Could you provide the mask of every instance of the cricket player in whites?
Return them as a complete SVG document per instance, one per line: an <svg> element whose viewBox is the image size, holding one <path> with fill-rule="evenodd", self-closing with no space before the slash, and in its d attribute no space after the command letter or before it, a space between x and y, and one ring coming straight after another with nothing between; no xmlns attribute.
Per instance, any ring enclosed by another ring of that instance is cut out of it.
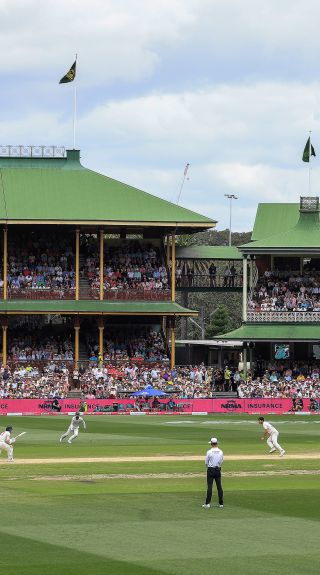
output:
<svg viewBox="0 0 320 575"><path fill-rule="evenodd" d="M71 437L69 437L68 442L68 444L71 444L74 439L78 436L80 423L84 426L83 427L84 431L86 431L86 425L84 419L81 417L79 412L76 412L75 416L72 418L71 423L68 429L60 438L60 443L70 434L72 433Z"/></svg>
<svg viewBox="0 0 320 575"><path fill-rule="evenodd" d="M13 461L13 448L11 444L15 442L15 438L11 438L11 433L13 429L11 426L7 426L5 431L0 434L0 454L2 449L4 449L7 453L8 461Z"/></svg>
<svg viewBox="0 0 320 575"><path fill-rule="evenodd" d="M274 426L264 420L264 417L260 416L258 419L258 423L263 426L264 432L261 438L262 442L267 437L267 443L270 448L270 454L278 450L281 458L285 454L285 450L279 445L278 441L278 437L279 433Z"/></svg>

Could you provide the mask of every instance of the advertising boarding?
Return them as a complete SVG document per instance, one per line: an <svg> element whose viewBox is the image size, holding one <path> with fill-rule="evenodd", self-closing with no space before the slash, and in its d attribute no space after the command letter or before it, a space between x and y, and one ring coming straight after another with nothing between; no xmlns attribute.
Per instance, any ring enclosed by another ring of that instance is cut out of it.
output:
<svg viewBox="0 0 320 575"><path fill-rule="evenodd" d="M240 399L236 398L206 399L163 399L159 399L157 406L154 405L152 400L145 400L138 405L134 398L120 399L59 399L54 401L50 399L0 399L0 414L32 414L36 415L47 414L71 413L77 411L94 414L127 414L140 411L149 414L153 413L166 414L196 413L265 414L270 413L277 414L301 412L306 413L320 413L320 399L300 398L298 406L295 399L269 398L256 398Z"/></svg>

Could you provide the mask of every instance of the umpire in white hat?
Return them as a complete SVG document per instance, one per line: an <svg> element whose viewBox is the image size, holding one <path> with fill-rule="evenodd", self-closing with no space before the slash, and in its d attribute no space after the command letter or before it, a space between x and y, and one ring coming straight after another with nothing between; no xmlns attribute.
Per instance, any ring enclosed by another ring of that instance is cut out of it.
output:
<svg viewBox="0 0 320 575"><path fill-rule="evenodd" d="M223 452L218 446L218 438L212 437L210 441L211 447L207 452L205 460L205 463L207 467L207 491L206 500L202 507L205 508L210 508L211 504L212 494L213 481L215 481L217 489L220 508L223 508L223 491L221 483L221 468L224 458Z"/></svg>

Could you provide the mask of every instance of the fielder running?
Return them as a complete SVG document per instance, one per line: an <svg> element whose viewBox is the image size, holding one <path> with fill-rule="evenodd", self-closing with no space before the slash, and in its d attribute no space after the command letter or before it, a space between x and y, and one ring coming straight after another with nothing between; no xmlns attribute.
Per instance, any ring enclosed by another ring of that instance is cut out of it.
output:
<svg viewBox="0 0 320 575"><path fill-rule="evenodd" d="M267 437L267 443L270 448L270 454L278 450L281 458L285 454L285 450L280 446L278 442L278 438L279 432L269 423L264 420L262 416L258 418L258 423L262 425L264 430L263 436L261 438L262 442Z"/></svg>
<svg viewBox="0 0 320 575"><path fill-rule="evenodd" d="M4 449L7 453L8 462L9 461L13 461L13 448L11 444L15 442L15 438L11 438L11 433L13 429L11 426L7 426L5 431L0 434L0 454L2 449Z"/></svg>
<svg viewBox="0 0 320 575"><path fill-rule="evenodd" d="M83 427L84 431L86 431L86 424L83 418L81 417L79 412L76 412L75 416L72 418L71 423L68 429L60 438L60 444L71 432L72 434L70 438L69 438L67 444L71 444L74 439L78 436L80 423L84 426Z"/></svg>

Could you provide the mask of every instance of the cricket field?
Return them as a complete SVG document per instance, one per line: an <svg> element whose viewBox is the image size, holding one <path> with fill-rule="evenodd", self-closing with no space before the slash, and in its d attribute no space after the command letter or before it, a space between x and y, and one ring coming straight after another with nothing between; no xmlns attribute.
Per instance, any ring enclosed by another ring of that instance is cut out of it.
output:
<svg viewBox="0 0 320 575"><path fill-rule="evenodd" d="M7 575L168 575L211 575L216 571L219 575L318 574L320 561L320 416L271 416L265 417L280 431L279 442L287 450L284 458L268 453L268 446L260 440L262 429L257 423L257 416L210 415L206 416L86 416L87 432L82 432L72 445L59 442L59 437L68 428L70 416L1 417L1 429L12 424L14 436L23 431L28 432L16 441L14 454L15 462L8 464L3 451L0 458L1 500L0 574ZM211 436L217 437L224 452L223 481L225 508L219 509L215 490L212 509L202 509L206 488L204 457Z"/></svg>

